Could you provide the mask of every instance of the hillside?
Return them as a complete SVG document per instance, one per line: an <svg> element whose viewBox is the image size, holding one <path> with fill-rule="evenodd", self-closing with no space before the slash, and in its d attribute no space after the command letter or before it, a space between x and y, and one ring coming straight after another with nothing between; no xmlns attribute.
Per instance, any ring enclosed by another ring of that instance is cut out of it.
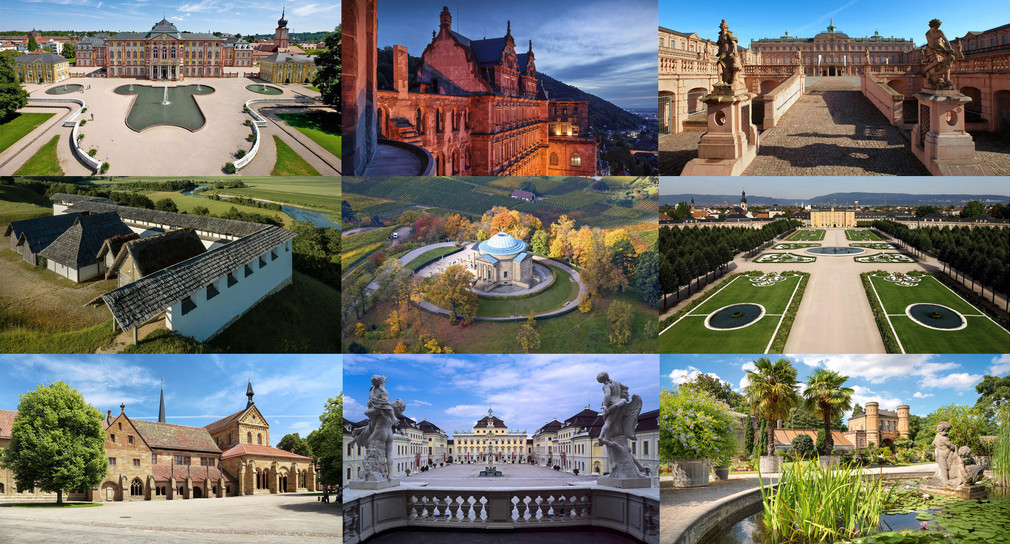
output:
<svg viewBox="0 0 1010 544"><path fill-rule="evenodd" d="M590 125L596 129L625 130L635 129L644 123L644 119L625 110L603 99L557 80L540 72L539 79L550 99L588 100L590 104Z"/></svg>
<svg viewBox="0 0 1010 544"><path fill-rule="evenodd" d="M803 199L795 198L778 198L747 194L748 203L752 205L764 205L823 204L827 202L839 205L846 205L858 201L861 206L872 206L891 205L900 206L933 205L943 206L950 205L962 205L973 200L979 200L985 204L1010 201L1007 196L970 194L924 194L852 192L850 193L835 193ZM660 205L675 205L680 202L690 202L693 197L696 206L729 204L739 203L740 195L715 195L684 193L683 194L661 194L659 198Z"/></svg>

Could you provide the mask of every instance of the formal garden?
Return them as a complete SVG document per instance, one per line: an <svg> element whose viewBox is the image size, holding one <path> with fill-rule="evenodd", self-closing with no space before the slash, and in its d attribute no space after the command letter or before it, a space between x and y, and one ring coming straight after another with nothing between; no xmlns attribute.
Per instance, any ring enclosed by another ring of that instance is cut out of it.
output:
<svg viewBox="0 0 1010 544"><path fill-rule="evenodd" d="M845 231L846 238L851 241L866 242L883 241L882 237L870 229L850 229Z"/></svg>
<svg viewBox="0 0 1010 544"><path fill-rule="evenodd" d="M789 359L755 359L739 392L712 373L697 372L692 379L660 393L661 486L670 494L662 500L664 508L676 505L678 495L691 505L689 490L712 486L705 512L694 512L702 522L693 525L702 544L843 542L909 544L932 542L998 542L1010 529L1010 378L986 375L973 387L978 396L974 405L946 404L925 415L908 415L905 428L900 426L885 446L871 442L857 448L841 434L849 430L842 416L863 414L864 408L854 402L855 388L845 386L849 378L836 371L816 367L803 383L797 380L797 369ZM719 489L740 490L730 502L711 499ZM796 434L791 443L783 444L776 438ZM732 487L732 482L749 482L750 486ZM846 443L835 443L832 436L843 437ZM775 430L777 420L785 428Z"/></svg>
<svg viewBox="0 0 1010 544"><path fill-rule="evenodd" d="M804 263L816 262L816 257L806 256L796 254L789 252L784 253L765 253L758 257L754 262L761 263L777 263L781 264Z"/></svg>
<svg viewBox="0 0 1010 544"><path fill-rule="evenodd" d="M787 240L794 241L819 241L824 239L826 231L819 229L800 229L785 239Z"/></svg>
<svg viewBox="0 0 1010 544"><path fill-rule="evenodd" d="M905 254L893 252L883 252L868 256L860 256L854 257L855 262L863 263L882 264L907 263L912 263L917 262L917 260Z"/></svg>

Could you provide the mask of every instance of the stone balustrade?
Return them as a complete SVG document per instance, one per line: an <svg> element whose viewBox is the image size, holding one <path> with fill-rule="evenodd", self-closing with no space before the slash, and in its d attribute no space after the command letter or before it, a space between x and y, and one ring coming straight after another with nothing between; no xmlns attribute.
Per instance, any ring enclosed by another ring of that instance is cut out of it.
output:
<svg viewBox="0 0 1010 544"><path fill-rule="evenodd" d="M762 129L766 130L776 126L778 121L790 107L797 102L804 92L805 86L805 77L801 74L794 74L773 90L764 95L764 116Z"/></svg>
<svg viewBox="0 0 1010 544"><path fill-rule="evenodd" d="M343 498L344 544L357 544L375 535L395 528L432 528L440 530L515 530L556 529L568 527L604 527L618 531L650 544L659 544L659 493L657 488L639 489L621 489L587 485L514 489L482 489L443 487L412 487L402 486L376 491L348 490Z"/></svg>
<svg viewBox="0 0 1010 544"><path fill-rule="evenodd" d="M99 172L102 163L91 156L80 146L81 140L78 140L78 134L80 127L80 120L76 120L86 106L86 104L83 100L75 98L39 98L31 97L28 103L40 103L44 104L59 103L73 103L79 106L75 111L72 107L71 113L63 122L62 126L67 127L73 127L71 133L71 146L76 156L89 168L95 173Z"/></svg>
<svg viewBox="0 0 1010 544"><path fill-rule="evenodd" d="M863 74L861 78L861 89L862 93L889 121L894 126L904 126L903 113L903 106L904 96L890 87L883 81L871 74Z"/></svg>
<svg viewBox="0 0 1010 544"><path fill-rule="evenodd" d="M304 97L296 98L273 98L251 99L245 103L245 109L253 119L252 129L255 136L255 140L252 147L247 154L233 163L237 171L238 170L249 164L255 156L259 149L261 137L259 128L268 126L266 119L253 108L253 104L262 104L266 103L275 104L291 104L307 106L315 105L316 101L310 98Z"/></svg>

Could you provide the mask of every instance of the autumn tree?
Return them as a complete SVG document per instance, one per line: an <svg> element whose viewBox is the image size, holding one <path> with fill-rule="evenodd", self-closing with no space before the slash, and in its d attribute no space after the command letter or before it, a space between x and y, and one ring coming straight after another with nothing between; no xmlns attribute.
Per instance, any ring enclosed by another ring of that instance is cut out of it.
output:
<svg viewBox="0 0 1010 544"><path fill-rule="evenodd" d="M627 279L619 267L614 265L611 251L597 236L582 251L580 262L581 268L580 277L589 292L593 297L599 295L605 291L614 291L628 284Z"/></svg>
<svg viewBox="0 0 1010 544"><path fill-rule="evenodd" d="M526 353L535 352L539 350L541 343L541 338L539 333L536 328L536 322L533 314L531 311L526 323L520 329L517 338L521 348Z"/></svg>
<svg viewBox="0 0 1010 544"><path fill-rule="evenodd" d="M19 492L30 491L36 488L46 492L57 492L57 505L62 505L62 491L96 487L106 475L108 467L104 449L105 435L102 426L103 414L85 401L83 396L60 380L49 385L40 385L35 390L21 395L16 417L10 430L11 440L7 447L0 451L0 466L11 471Z"/></svg>
<svg viewBox="0 0 1010 544"><path fill-rule="evenodd" d="M591 297L588 293L584 293L580 298L578 305L578 308L581 313L586 313L590 312L592 308L592 304Z"/></svg>
<svg viewBox="0 0 1010 544"><path fill-rule="evenodd" d="M607 310L607 321L608 325L610 342L616 345L626 345L631 338L632 309L631 305L623 301L614 301Z"/></svg>
<svg viewBox="0 0 1010 544"><path fill-rule="evenodd" d="M536 231L531 239L531 248L533 252L542 255L547 255L549 250L550 241L550 237L547 231L543 230Z"/></svg>
<svg viewBox="0 0 1010 544"><path fill-rule="evenodd" d="M574 228L574 220L569 219L567 215L561 215L550 227L550 232L552 239L549 249L549 258L566 259L570 256L571 248L569 241L569 235Z"/></svg>
<svg viewBox="0 0 1010 544"><path fill-rule="evenodd" d="M472 276L464 265L457 264L448 266L443 273L439 275L436 281L428 290L428 295L435 304L449 309L453 324L458 319L462 319L465 325L471 323L477 315L478 305L478 299L471 287Z"/></svg>

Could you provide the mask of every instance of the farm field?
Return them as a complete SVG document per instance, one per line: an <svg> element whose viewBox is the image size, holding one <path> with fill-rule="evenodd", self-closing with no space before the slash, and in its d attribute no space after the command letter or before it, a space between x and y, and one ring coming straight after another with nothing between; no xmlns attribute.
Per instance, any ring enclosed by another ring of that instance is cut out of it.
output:
<svg viewBox="0 0 1010 544"><path fill-rule="evenodd" d="M261 200L283 203L332 214L338 215L341 204L340 182L336 180L325 181L315 177L306 179L290 179L278 180L274 178L246 178L242 180L248 187L242 188L211 189L202 194L234 195Z"/></svg>
<svg viewBox="0 0 1010 544"><path fill-rule="evenodd" d="M853 241L869 242L878 241L882 241L885 240L870 229L862 229L854 230L850 229L845 231L846 239Z"/></svg>
<svg viewBox="0 0 1010 544"><path fill-rule="evenodd" d="M5 230L9 222L52 214L51 201L34 192L21 187L4 185L0 185L0 230Z"/></svg>
<svg viewBox="0 0 1010 544"><path fill-rule="evenodd" d="M1010 343L1010 334L962 298L931 276L922 276L918 285L910 287L897 285L877 276L871 276L870 280L886 314L889 324L893 326L901 345L906 353L1004 353ZM907 306L918 303L927 303L945 306L962 314L967 322L965 329L947 331L928 328L917 323L907 316L905 312ZM872 290L869 296L875 296Z"/></svg>
<svg viewBox="0 0 1010 544"><path fill-rule="evenodd" d="M659 340L660 353L766 353L790 298L799 284L800 276L794 276L770 286L764 287L753 286L746 275L736 277L718 291L660 333ZM705 320L708 315L724 307L740 303L760 304L765 308L766 314L748 326L734 330L712 330L705 327ZM799 300L794 300L793 304L798 308Z"/></svg>
<svg viewBox="0 0 1010 544"><path fill-rule="evenodd" d="M0 125L0 153L14 144L33 130L51 118L56 113L19 113L12 119Z"/></svg>
<svg viewBox="0 0 1010 544"><path fill-rule="evenodd" d="M825 230L800 230L785 238L790 241L819 241L824 239L825 234Z"/></svg>
<svg viewBox="0 0 1010 544"><path fill-rule="evenodd" d="M153 191L143 193L154 202L166 198L174 201L180 212L192 213L196 207L203 207L208 209L212 215L222 215L232 208L245 212L254 213L280 218L286 225L290 225L293 219L283 212L249 206L223 200L214 200L210 198L184 195L180 192L162 191Z"/></svg>

